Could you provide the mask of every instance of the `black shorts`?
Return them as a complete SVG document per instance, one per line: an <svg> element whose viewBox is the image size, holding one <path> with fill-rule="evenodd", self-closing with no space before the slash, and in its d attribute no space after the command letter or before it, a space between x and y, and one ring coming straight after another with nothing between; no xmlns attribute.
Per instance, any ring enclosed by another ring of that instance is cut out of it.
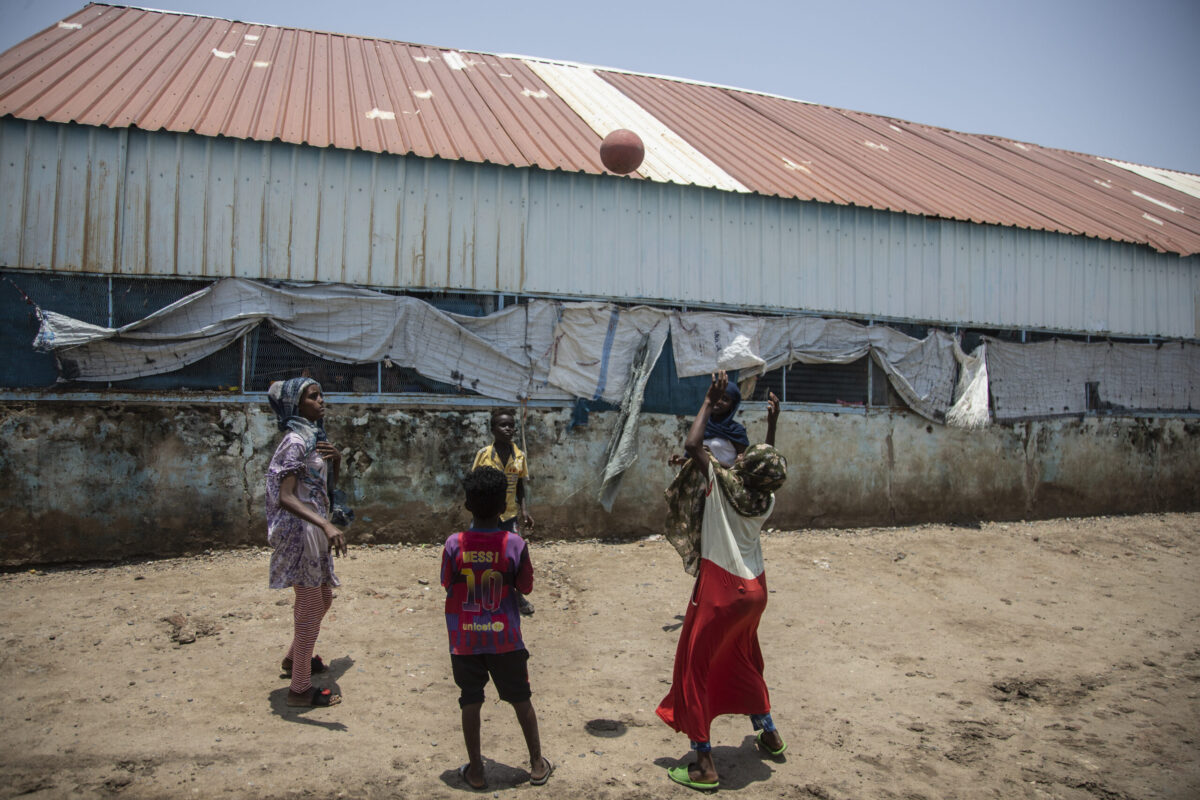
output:
<svg viewBox="0 0 1200 800"><path fill-rule="evenodd" d="M484 702L484 688L490 676L495 685L500 699L510 703L517 703L530 700L531 694L527 666L528 650L522 649L500 654L451 655L453 677L461 692L459 700L460 707Z"/></svg>

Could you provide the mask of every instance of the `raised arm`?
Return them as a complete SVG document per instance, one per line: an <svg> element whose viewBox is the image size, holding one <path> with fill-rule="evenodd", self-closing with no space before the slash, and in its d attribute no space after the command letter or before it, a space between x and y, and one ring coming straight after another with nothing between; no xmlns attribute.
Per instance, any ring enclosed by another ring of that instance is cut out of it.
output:
<svg viewBox="0 0 1200 800"><path fill-rule="evenodd" d="M765 443L770 446L775 447L776 427L780 411L780 403L779 399L773 392L769 392L767 404L767 430L765 438Z"/></svg>
<svg viewBox="0 0 1200 800"><path fill-rule="evenodd" d="M709 456L703 446L704 432L713 406L725 393L729 381L726 372L722 370L712 375L712 379L701 406L693 422L685 440L684 448L689 457L693 459L696 466L702 469L707 468Z"/></svg>
<svg viewBox="0 0 1200 800"><path fill-rule="evenodd" d="M328 464L327 494L332 508L333 496L339 477L341 456L340 452L334 444L328 441L321 441L316 443L316 451Z"/></svg>

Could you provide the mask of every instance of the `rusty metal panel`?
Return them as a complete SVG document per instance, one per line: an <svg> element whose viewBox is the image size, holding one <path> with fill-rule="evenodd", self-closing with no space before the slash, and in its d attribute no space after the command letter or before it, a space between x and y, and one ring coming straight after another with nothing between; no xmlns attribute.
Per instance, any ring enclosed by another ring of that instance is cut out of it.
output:
<svg viewBox="0 0 1200 800"><path fill-rule="evenodd" d="M235 226L235 204L237 185L235 167L238 150L237 142L226 138L209 140L207 157L209 165L201 215L205 225L199 233L203 249L201 259L206 276L234 276L233 247L225 244L233 241Z"/></svg>
<svg viewBox="0 0 1200 800"><path fill-rule="evenodd" d="M647 179L939 218L1144 244L1164 252L1200 254L1200 178L987 136L963 133L724 87L609 70L126 7L91 5L0 55L0 117L252 140L599 175L600 129L627 117L653 121L645 170ZM343 265L357 260L358 242L341 242L335 230L324 229L310 256L327 265L341 248ZM131 263L120 257L117 269L135 273L143 267L155 242L142 236ZM152 181L139 202L171 202ZM374 252L365 268L356 266L343 276L375 273ZM705 229L702 247L711 250L717 231ZM151 231L169 210L155 206ZM37 206L26 210L35 225L45 210ZM342 200L347 209L360 205L348 194ZM449 282L466 283L465 272Z"/></svg>
<svg viewBox="0 0 1200 800"><path fill-rule="evenodd" d="M599 137L519 59L336 34L276 27L144 9L91 5L67 19L73 27L52 27L0 55L0 115L102 126L186 132L389 153L602 173L598 155Z"/></svg>
<svg viewBox="0 0 1200 800"><path fill-rule="evenodd" d="M1144 243L1161 250L1185 254L1200 253L1200 198L1179 189L1179 182L1162 181L1150 191L1154 180L1094 157L991 137L962 133L866 114L725 88L612 71L598 73L645 108L652 108L657 118L754 192L969 221ZM1164 204L1177 211L1158 219Z"/></svg>
<svg viewBox="0 0 1200 800"><path fill-rule="evenodd" d="M0 191L0 264L15 265L22 263L21 249L26 229L24 211L29 195L27 167L30 163L28 149L27 137L32 131L32 126L0 119L0 186L4 187L4 191Z"/></svg>
<svg viewBox="0 0 1200 800"><path fill-rule="evenodd" d="M263 267L265 238L262 234L269 187L262 170L268 154L275 148L271 144L242 140L236 142L235 151L230 161L221 163L220 167L232 169L229 180L234 185L231 236L227 242L214 243L212 250L226 248L229 252L228 258L234 277L253 278L273 277ZM308 188L295 185L296 192L305 192ZM267 259L267 265L275 263L275 259Z"/></svg>
<svg viewBox="0 0 1200 800"><path fill-rule="evenodd" d="M281 182L280 192L289 196L272 214L280 223L278 230L287 226L291 219L287 206L289 202L296 206L315 206L315 252L310 263L305 263L304 250L300 249L292 253L289 276L295 279L340 282L345 278L345 242L358 234L360 221L348 219L348 197L353 191L348 167L353 153L331 150L319 150L305 152L302 158L308 158L311 153L320 159L319 190L313 196L298 198L291 192L286 181Z"/></svg>

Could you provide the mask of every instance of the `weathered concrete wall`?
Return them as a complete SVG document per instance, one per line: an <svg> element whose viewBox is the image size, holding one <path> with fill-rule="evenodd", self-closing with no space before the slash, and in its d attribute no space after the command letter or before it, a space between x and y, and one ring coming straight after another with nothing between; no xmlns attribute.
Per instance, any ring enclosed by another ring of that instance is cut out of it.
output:
<svg viewBox="0 0 1200 800"><path fill-rule="evenodd" d="M790 463L790 480L779 494L773 526L781 528L845 526L1006 519L1200 509L1200 420L1077 418L968 432L930 424L903 411L851 414L784 412L778 440ZM0 405L0 507L4 515L1 563L8 565L186 553L206 548L265 543L262 477L279 435L265 407L56 403ZM435 542L465 521L458 481L477 448L488 441L487 413L336 405L327 424L332 440L344 450L343 481L358 515L348 537L351 542ZM531 410L525 430L534 478L529 487L538 535L549 538L628 537L657 532L664 513L662 490L673 476L666 457L681 450L687 419L646 414L640 429L641 458L627 473L612 514L604 513L597 501L601 464L614 414L593 414L588 427L569 429L569 410ZM762 438L762 412L745 413L752 440Z"/></svg>

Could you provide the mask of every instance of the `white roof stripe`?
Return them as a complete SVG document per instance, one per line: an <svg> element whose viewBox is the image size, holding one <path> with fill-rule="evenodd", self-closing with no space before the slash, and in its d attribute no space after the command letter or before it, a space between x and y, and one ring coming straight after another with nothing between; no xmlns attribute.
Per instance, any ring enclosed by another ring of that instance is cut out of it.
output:
<svg viewBox="0 0 1200 800"><path fill-rule="evenodd" d="M637 173L657 182L688 184L745 193L750 190L685 141L682 137L589 68L527 59L523 61L545 82L601 137L619 128L631 130L640 136L645 146L645 158Z"/></svg>
<svg viewBox="0 0 1200 800"><path fill-rule="evenodd" d="M1194 197L1200 200L1200 176L1104 158L1101 160ZM1169 206L1173 210L1180 210Z"/></svg>

